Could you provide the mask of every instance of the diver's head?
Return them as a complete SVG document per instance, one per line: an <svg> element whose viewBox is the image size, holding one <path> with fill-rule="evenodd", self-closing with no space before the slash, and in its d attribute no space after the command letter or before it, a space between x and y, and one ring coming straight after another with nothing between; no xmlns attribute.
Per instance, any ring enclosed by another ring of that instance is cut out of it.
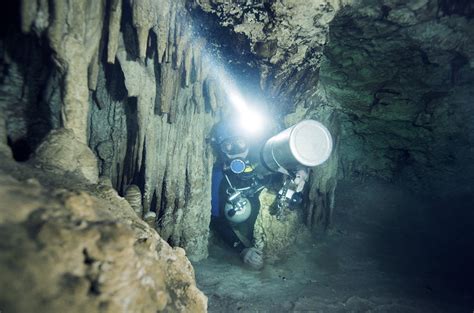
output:
<svg viewBox="0 0 474 313"><path fill-rule="evenodd" d="M244 159L247 157L249 150L249 142L245 135L241 133L241 132L233 123L222 121L215 125L212 131L212 141L218 153L226 159L229 160L239 158Z"/></svg>
<svg viewBox="0 0 474 313"><path fill-rule="evenodd" d="M242 158L243 159L247 157L249 150L248 143L244 137L231 137L223 140L219 145L220 152L224 154L228 159Z"/></svg>

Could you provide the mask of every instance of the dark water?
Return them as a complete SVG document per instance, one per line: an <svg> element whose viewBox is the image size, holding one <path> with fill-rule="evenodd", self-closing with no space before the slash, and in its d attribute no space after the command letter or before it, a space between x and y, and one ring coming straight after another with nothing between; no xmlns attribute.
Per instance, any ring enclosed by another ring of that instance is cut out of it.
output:
<svg viewBox="0 0 474 313"><path fill-rule="evenodd" d="M209 258L195 265L197 280L200 288L209 296L209 312L468 312L474 311L474 248L474 218L469 197L439 200L410 193L405 188L378 181L363 182L343 182L339 185L333 227L327 232L317 232L301 238L286 257L273 264L267 264L261 272L251 271L241 266L240 259L217 240L213 241Z"/></svg>

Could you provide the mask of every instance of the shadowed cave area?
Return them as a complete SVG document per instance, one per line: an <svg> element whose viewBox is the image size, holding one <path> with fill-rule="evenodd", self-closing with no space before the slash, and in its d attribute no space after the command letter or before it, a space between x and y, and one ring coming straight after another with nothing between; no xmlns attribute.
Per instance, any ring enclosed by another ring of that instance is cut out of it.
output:
<svg viewBox="0 0 474 313"><path fill-rule="evenodd" d="M474 308L474 53L474 4L463 0L313 0L226 1L222 0L34 0L23 0L3 5L0 25L0 312L13 312L472 312Z"/></svg>

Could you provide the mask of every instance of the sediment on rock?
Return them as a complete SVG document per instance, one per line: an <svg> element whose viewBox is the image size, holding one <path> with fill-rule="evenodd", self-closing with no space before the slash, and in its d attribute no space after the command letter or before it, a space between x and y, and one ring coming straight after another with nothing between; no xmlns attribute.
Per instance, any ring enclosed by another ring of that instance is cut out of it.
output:
<svg viewBox="0 0 474 313"><path fill-rule="evenodd" d="M54 169L55 177L42 171L32 169L27 165L14 165L12 161L3 163L0 172L0 194L2 198L0 206L0 232L3 238L0 256L0 283L6 287L0 295L0 302L3 310L14 312L181 312L206 312L208 299L196 288L193 269L181 248L172 248L152 229L137 217L126 200L120 197L110 184L103 179L99 185L82 185L61 175L61 171ZM4 171L13 171L18 178L11 176ZM68 186L72 191L57 187ZM24 179L33 173L35 178ZM22 301L17 298L21 293Z"/></svg>

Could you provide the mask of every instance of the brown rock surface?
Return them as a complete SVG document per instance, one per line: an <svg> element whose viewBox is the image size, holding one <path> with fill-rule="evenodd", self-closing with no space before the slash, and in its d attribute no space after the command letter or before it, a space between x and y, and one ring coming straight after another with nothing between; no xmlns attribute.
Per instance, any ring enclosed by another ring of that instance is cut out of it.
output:
<svg viewBox="0 0 474 313"><path fill-rule="evenodd" d="M254 1L239 1L205 0L198 2L202 9L217 16L221 25L232 28L234 32L244 35L250 42L250 49L260 59L261 81L262 87L267 87L272 94L280 96L291 96L294 91L303 91L309 94L315 89L317 80L317 72L323 53L323 49L328 40L330 23L340 9L344 6L354 2L349 0L318 0L312 1L298 0ZM291 102L294 106L294 99L287 99Z"/></svg>
<svg viewBox="0 0 474 313"><path fill-rule="evenodd" d="M2 288L0 295L0 308L6 312L199 312L206 312L207 298L196 288L193 269L181 248L172 248L159 237L157 233L138 218L128 203L109 186L103 185L85 187L72 180L67 184L60 174L52 182L50 178L25 166L3 164L0 173L0 233L2 237L0 253L0 284ZM54 187L58 182L76 190L73 191ZM8 175L6 171L13 170L20 179ZM30 178L24 181L25 177L30 177L33 172L39 180ZM47 185L39 182L44 180Z"/></svg>
<svg viewBox="0 0 474 313"><path fill-rule="evenodd" d="M255 246L259 249L263 251L265 259L273 262L283 255L285 255L301 233L302 218L300 210L289 211L289 209L285 209L281 218L279 219L274 215L271 214L272 207L275 205L276 194L267 189L263 189L259 196L259 199L261 204L260 211L255 223L254 234Z"/></svg>
<svg viewBox="0 0 474 313"><path fill-rule="evenodd" d="M193 32L187 1L151 1L147 0L125 1L117 0L109 1L101 0L96 2L72 1L65 3L61 1L22 1L21 9L11 15L21 13L21 19L6 40L4 58L0 63L6 69L0 77L6 83L0 86L0 97L6 104L7 134L14 143L26 140L31 151L35 151L51 130L63 128L74 133L74 139L63 131L74 142L82 142L77 146L59 148L61 139L49 136L35 157L43 167L58 168L79 174L96 183L98 174L109 177L113 185L123 195L128 185L137 184L143 193L143 210L156 212L158 218L156 226L163 239L174 245L185 248L189 256L196 260L206 258L210 216L210 176L213 157L206 139L213 124L218 103L222 104L217 87L212 89L202 52L207 41ZM98 159L99 174L88 150L86 143ZM30 70L24 64L33 64ZM24 160L31 156L25 153ZM35 130L41 125L41 132ZM81 154L79 160L73 157Z"/></svg>
<svg viewBox="0 0 474 313"><path fill-rule="evenodd" d="M52 131L45 139L35 153L34 161L40 166L66 172L71 172L86 179L92 183L98 183L98 171L96 158L88 146L79 141L72 131L67 129L62 128L62 129Z"/></svg>

